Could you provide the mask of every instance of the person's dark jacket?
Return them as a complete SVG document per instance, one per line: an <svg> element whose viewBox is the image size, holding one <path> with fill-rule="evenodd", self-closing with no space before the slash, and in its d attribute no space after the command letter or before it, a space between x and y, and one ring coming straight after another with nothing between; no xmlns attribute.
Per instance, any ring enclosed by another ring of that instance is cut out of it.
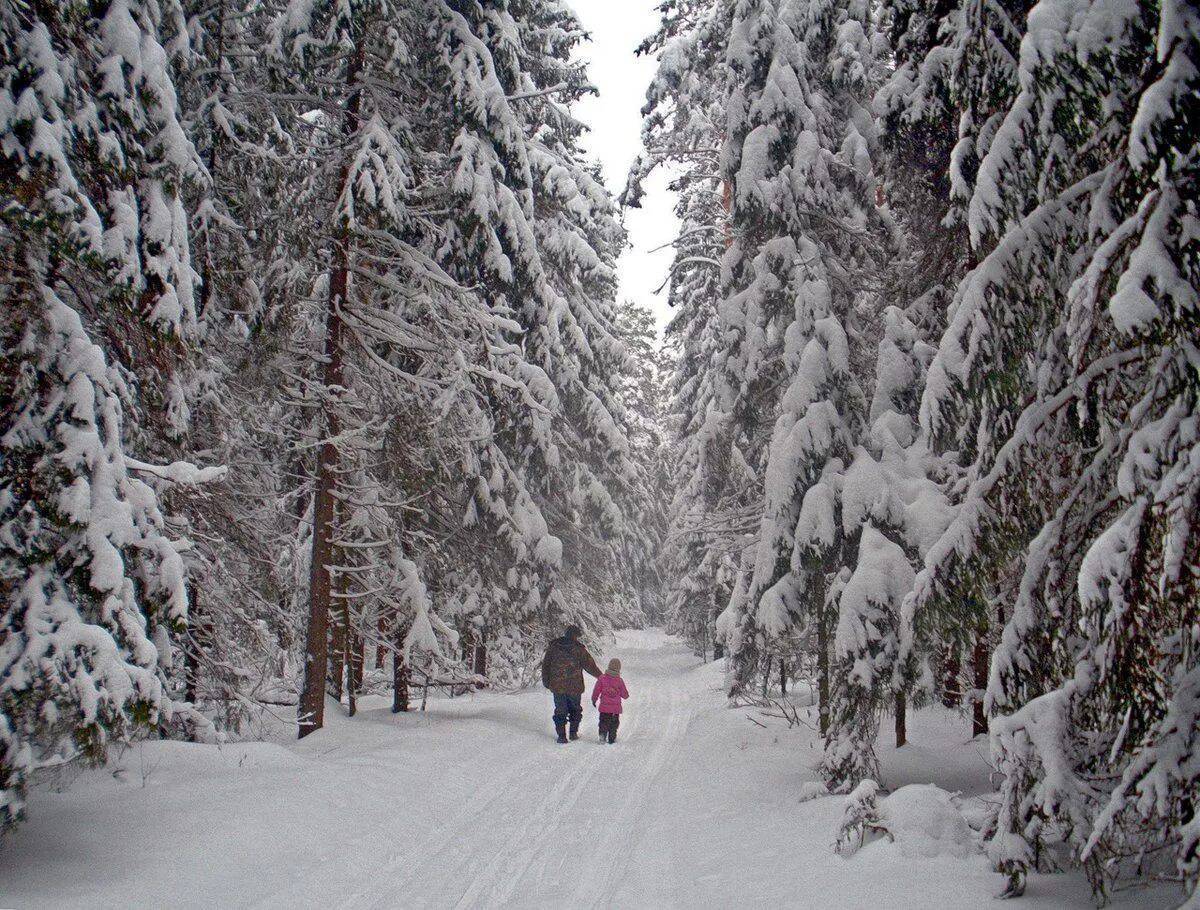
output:
<svg viewBox="0 0 1200 910"><path fill-rule="evenodd" d="M554 693L562 695L581 695L585 690L583 671L598 679L602 674L595 662L582 643L575 637L562 636L550 642L542 663L542 677L543 685Z"/></svg>

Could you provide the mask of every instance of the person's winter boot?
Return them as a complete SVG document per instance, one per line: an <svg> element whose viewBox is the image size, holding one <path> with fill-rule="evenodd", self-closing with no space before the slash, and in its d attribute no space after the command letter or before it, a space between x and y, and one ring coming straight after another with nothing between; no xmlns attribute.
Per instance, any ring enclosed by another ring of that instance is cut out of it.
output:
<svg viewBox="0 0 1200 910"><path fill-rule="evenodd" d="M571 728L569 736L572 741L579 739L579 733L578 728Z"/></svg>
<svg viewBox="0 0 1200 910"><path fill-rule="evenodd" d="M568 741L566 734L566 728L565 724L556 724L557 742L561 744L566 744Z"/></svg>

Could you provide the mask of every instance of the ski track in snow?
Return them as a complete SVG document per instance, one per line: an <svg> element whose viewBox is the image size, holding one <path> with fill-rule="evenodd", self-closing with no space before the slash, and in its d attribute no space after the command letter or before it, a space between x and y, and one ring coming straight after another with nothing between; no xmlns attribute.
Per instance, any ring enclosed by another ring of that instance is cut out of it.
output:
<svg viewBox="0 0 1200 910"><path fill-rule="evenodd" d="M513 765L495 784L496 789L481 789L437 836L413 852L398 848L391 851L380 866L373 869L367 881L338 906L342 908L381 907L392 906L397 894L407 893L420 873L437 864L443 852L454 843L467 840L482 818L486 818L492 806L511 796L510 790L517 790L540 757L531 754L527 759ZM388 829L402 824L390 804L380 812L383 820L370 826L350 844L341 844L341 852L348 856L355 855L359 849L378 843L388 835ZM295 885L286 895L272 895L255 905L256 910L295 905L289 897L301 899L312 891L312 881L320 879L322 874L319 869L311 878Z"/></svg>
<svg viewBox="0 0 1200 910"><path fill-rule="evenodd" d="M486 845L456 859L448 848L464 840L455 824L398 885L385 870L374 883L379 888L371 898L361 891L341 906L387 907L401 893L410 906L472 908L516 905L534 896L572 906L608 906L620 880L619 872L629 860L630 832L638 829L638 816L648 811L646 797L650 787L679 748L690 716L677 669L655 666L662 652L634 651L626 661L625 674L636 691L626 711L616 746L600 745L594 732L595 713L586 715L580 740L537 762L525 764L513 784L480 800L482 805L463 812L462 835L486 817L491 823ZM577 869L566 868L555 853L560 844L582 831L590 845L587 861ZM604 805L608 796L616 796L614 807Z"/></svg>
<svg viewBox="0 0 1200 910"><path fill-rule="evenodd" d="M611 906L624 872L631 861L631 833L643 829L650 790L679 751L695 706L685 690L679 659L665 661L662 637L628 632L622 634L625 673L633 691L614 747L597 742L594 710L586 709L580 740L566 747L552 743L548 697L545 706L546 742L481 786L448 822L415 846L390 829L404 827L407 821L385 804L350 838L337 844L332 864L363 869L364 875L336 906L344 908L430 907L478 908L520 904L532 895L581 907ZM270 894L251 905L258 910L296 906L320 891L325 863L292 881L286 891ZM556 853L563 840L582 834L586 838L588 861L575 869ZM655 907L673 905L661 867L645 878L657 893ZM364 861L375 846L396 841L402 844L369 863Z"/></svg>
<svg viewBox="0 0 1200 910"><path fill-rule="evenodd" d="M636 821L638 814L646 811L646 797L650 788L679 748L690 716L686 709L683 693L676 687L670 692L665 732L653 745L649 758L634 780L630 782L620 811L612 817L601 846L601 856L585 867L576 892L576 903L584 906L603 907L612 905L615 891L622 882L620 873L630 862L628 833L643 828ZM656 876L651 880L662 880Z"/></svg>

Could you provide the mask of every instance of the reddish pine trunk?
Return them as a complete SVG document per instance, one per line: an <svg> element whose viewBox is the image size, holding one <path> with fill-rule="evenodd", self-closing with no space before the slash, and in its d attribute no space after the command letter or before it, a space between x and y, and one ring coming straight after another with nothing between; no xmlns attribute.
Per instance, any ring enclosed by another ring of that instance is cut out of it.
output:
<svg viewBox="0 0 1200 910"><path fill-rule="evenodd" d="M907 741L906 736L906 697L903 691L898 691L895 697L895 726L896 748L904 747Z"/></svg>
<svg viewBox="0 0 1200 910"><path fill-rule="evenodd" d="M392 654L393 666L393 713L406 712L410 710L410 669L404 656L402 650L407 631L398 621L393 629L393 645L395 649Z"/></svg>
<svg viewBox="0 0 1200 910"><path fill-rule="evenodd" d="M189 625L184 652L185 700L194 705L197 698L197 684L199 673L199 657L200 647L199 636L201 619L200 606L200 591L193 586L190 591L189 616Z"/></svg>
<svg viewBox="0 0 1200 910"><path fill-rule="evenodd" d="M327 669L331 583L329 567L332 555L334 496L339 457L334 438L339 432L339 422L334 408L327 407L326 439L320 448L315 488L310 576L310 605L307 634L305 682L300 707L299 738L322 727ZM347 278L344 238L337 243L338 255L330 286L330 299L327 313L324 382L326 390L341 386L342 367L340 301L345 298Z"/></svg>
<svg viewBox="0 0 1200 910"><path fill-rule="evenodd" d="M342 312L348 299L349 241L347 228L340 226L335 233L326 316L323 382L325 397L325 438L320 448L315 481L312 545L310 567L310 604L307 632L304 688L300 699L298 735L303 738L323 726L324 702L327 670L329 618L331 599L332 538L334 533L335 488L338 481L339 457L336 440L341 428L337 408L328 398L338 398L343 387ZM343 130L349 136L356 128L361 95L353 90L363 61L363 49L358 47L350 62L345 83L352 89ZM339 185L344 185L349 173L347 165L342 171Z"/></svg>

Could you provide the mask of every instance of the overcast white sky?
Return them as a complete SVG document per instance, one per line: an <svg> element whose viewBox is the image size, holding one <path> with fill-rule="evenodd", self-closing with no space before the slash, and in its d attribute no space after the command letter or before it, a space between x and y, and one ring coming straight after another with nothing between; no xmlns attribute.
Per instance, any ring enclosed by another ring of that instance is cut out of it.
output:
<svg viewBox="0 0 1200 910"><path fill-rule="evenodd" d="M623 189L629 168L640 147L641 107L657 62L651 58L634 57L634 49L657 27L656 0L570 0L592 40L579 55L589 62L588 75L600 94L586 99L577 106L577 115L592 128L585 140L586 149L601 161L607 187L616 195ZM671 262L670 248L651 255L648 251L666 243L676 235L677 227L673 212L674 196L665 189L666 179L660 172L651 183L641 208L625 210L625 222L632 246L618 262L622 296L644 303L655 313L660 332L671 316L663 293L655 295L654 290L662 284Z"/></svg>

